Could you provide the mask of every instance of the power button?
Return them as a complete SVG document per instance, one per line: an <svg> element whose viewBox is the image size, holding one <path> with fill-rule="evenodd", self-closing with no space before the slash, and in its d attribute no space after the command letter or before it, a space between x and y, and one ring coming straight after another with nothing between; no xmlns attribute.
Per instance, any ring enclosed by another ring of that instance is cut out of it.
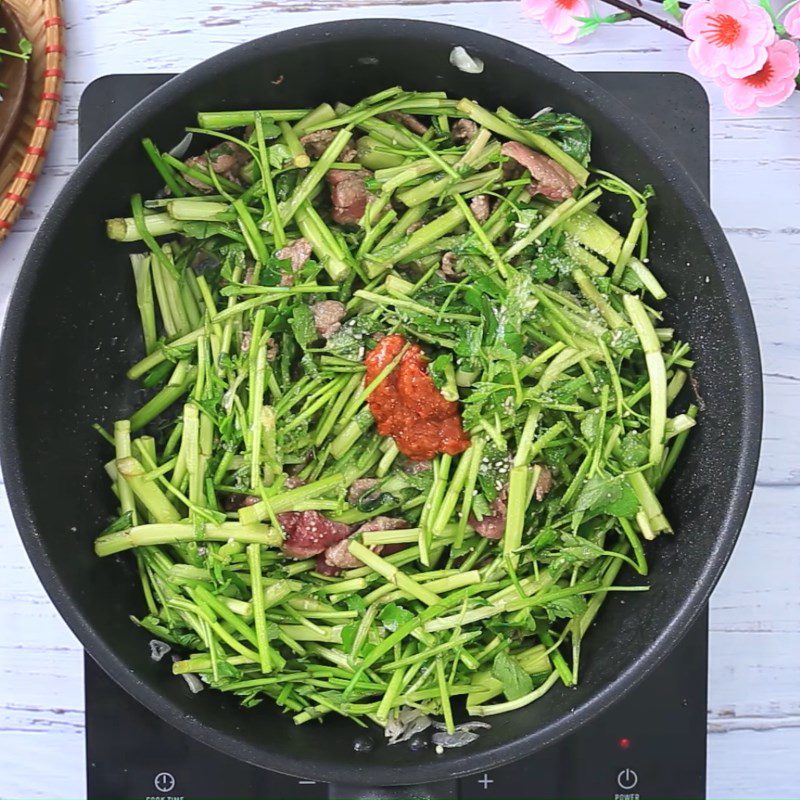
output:
<svg viewBox="0 0 800 800"><path fill-rule="evenodd" d="M632 790L638 785L638 776L636 772L629 768L620 771L617 776L617 782L619 787L624 790Z"/></svg>

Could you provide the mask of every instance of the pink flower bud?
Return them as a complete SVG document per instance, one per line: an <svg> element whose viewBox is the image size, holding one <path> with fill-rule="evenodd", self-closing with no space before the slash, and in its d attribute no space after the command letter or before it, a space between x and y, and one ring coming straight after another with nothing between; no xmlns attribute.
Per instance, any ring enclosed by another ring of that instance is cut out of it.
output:
<svg viewBox="0 0 800 800"><path fill-rule="evenodd" d="M589 7L586 0L522 0L522 9L525 14L540 21L556 42L564 44L575 42L581 24L575 17L587 17L589 13Z"/></svg>

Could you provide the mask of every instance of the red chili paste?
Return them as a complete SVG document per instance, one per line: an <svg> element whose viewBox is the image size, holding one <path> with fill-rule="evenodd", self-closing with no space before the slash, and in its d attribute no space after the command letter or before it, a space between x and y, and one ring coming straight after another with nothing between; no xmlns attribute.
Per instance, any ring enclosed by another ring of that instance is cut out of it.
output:
<svg viewBox="0 0 800 800"><path fill-rule="evenodd" d="M470 442L462 427L458 403L444 398L428 373L427 362L419 345L413 344L407 349L394 369L369 396L368 403L381 435L393 437L400 451L412 460L427 460L439 453L455 455L468 449ZM400 334L393 334L383 338L366 356L366 385L370 384L401 351L407 342Z"/></svg>

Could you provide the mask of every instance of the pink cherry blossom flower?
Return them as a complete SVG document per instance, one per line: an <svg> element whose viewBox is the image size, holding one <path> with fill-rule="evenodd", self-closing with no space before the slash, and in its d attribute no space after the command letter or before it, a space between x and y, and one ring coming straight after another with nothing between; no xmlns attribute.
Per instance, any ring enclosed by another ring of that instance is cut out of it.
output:
<svg viewBox="0 0 800 800"><path fill-rule="evenodd" d="M717 83L724 88L724 100L729 109L739 115L753 115L761 108L775 106L787 99L795 89L795 80L800 70L800 54L797 47L793 42L784 39L776 42L768 48L767 59L762 67L754 74L740 78L734 78L725 73L720 74L716 79Z"/></svg>
<svg viewBox="0 0 800 800"><path fill-rule="evenodd" d="M581 23L575 17L589 17L589 7L586 0L522 0L522 9L525 14L540 21L556 42L564 44L572 43L576 40Z"/></svg>
<svg viewBox="0 0 800 800"><path fill-rule="evenodd" d="M689 48L689 59L700 74L713 77L725 73L733 78L742 78L759 70L767 60L767 48L777 39L771 18L765 9L745 0L702 0L692 4L685 14L683 20L684 33L693 41Z"/></svg>
<svg viewBox="0 0 800 800"><path fill-rule="evenodd" d="M795 38L800 38L800 4L796 4L787 13L783 20L783 24L788 34Z"/></svg>

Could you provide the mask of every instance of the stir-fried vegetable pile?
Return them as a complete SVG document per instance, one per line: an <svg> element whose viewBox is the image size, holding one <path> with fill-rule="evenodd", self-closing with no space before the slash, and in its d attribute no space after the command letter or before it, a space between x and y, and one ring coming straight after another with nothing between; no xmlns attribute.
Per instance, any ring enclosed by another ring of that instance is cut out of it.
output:
<svg viewBox="0 0 800 800"><path fill-rule="evenodd" d="M144 253L131 257L146 353L128 372L153 394L130 418L113 424L114 458L107 465L121 515L95 542L101 557L133 549L148 612L135 622L175 650L174 671L238 696L247 707L269 698L301 723L333 713L386 725L411 709L442 717L449 732L462 699L470 715L493 715L531 703L555 685L578 682L581 643L608 592L647 588L614 583L623 564L647 574L643 542L671 529L656 494L675 464L697 411L671 412L693 362L653 306L665 293L648 266L648 195L599 170L589 170L590 131L579 118L550 111L524 120L501 108L493 113L471 101L392 88L349 107L200 113L193 146L208 150L184 161L143 142L166 187L155 200L132 199L132 217L106 223L112 239L143 242ZM607 193L628 197L632 215L620 233L597 215ZM448 413L454 433L447 444L437 439ZM385 437L384 417L390 405L395 428Z"/></svg>

